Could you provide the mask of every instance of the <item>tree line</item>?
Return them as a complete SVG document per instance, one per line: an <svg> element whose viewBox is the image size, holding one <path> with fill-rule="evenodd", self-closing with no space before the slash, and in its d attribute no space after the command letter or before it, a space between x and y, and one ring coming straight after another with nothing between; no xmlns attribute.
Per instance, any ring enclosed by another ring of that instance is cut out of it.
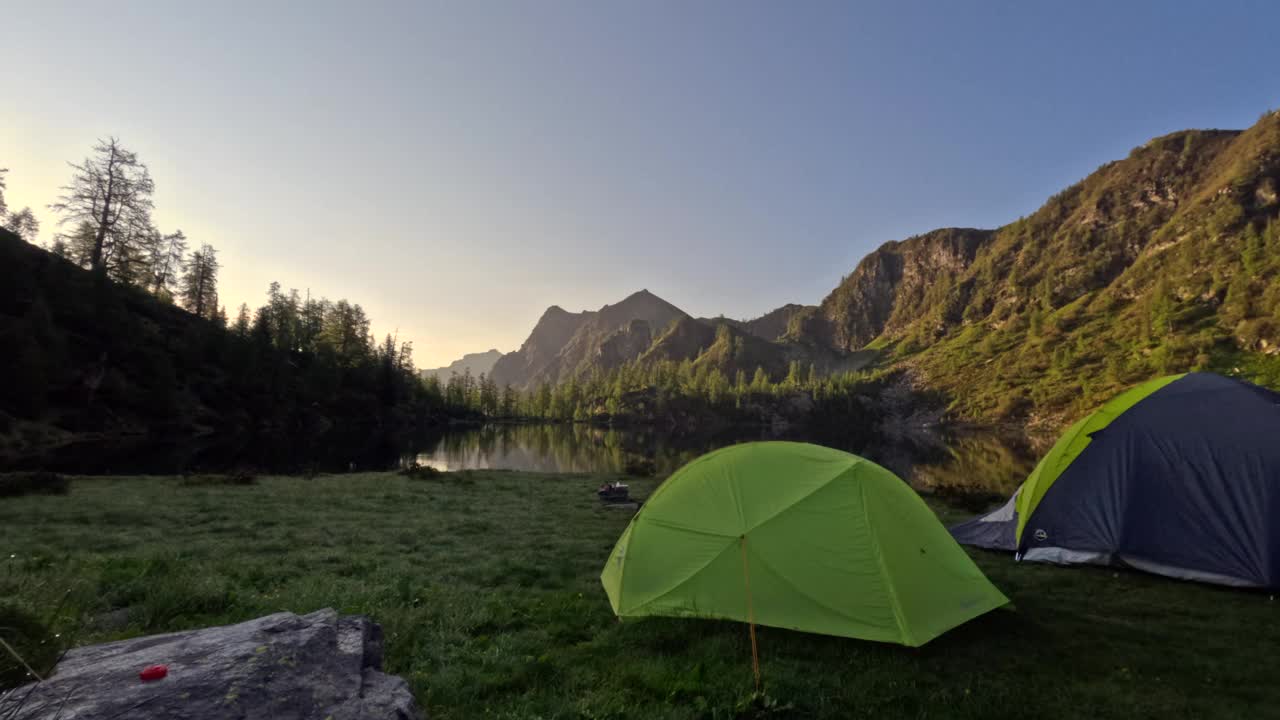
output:
<svg viewBox="0 0 1280 720"><path fill-rule="evenodd" d="M199 432L271 434L316 439L333 430L376 427L381 434L448 420L451 411L470 413L463 403L447 407L443 393L430 393L414 369L411 344L390 335L378 342L371 330L371 320L360 305L344 299L334 301L271 284L260 307L241 306L229 319L218 295L219 264L216 249L205 243L190 251L183 231L163 232L152 222L154 184L146 165L114 138L99 142L84 162L72 164L71 178L51 207L59 216L60 230L43 249L67 262L22 247L35 244L38 225L29 209L10 213L0 191L0 269L6 278L0 285L0 346L6 346L7 387L0 388L0 435L12 428L12 419L44 423L75 433L145 432L167 436Z"/></svg>
<svg viewBox="0 0 1280 720"><path fill-rule="evenodd" d="M727 375L716 363L687 360L637 363L523 391L499 386L486 376L456 375L443 382L434 377L420 378L413 364L413 346L389 334L379 342L361 305L342 299L333 301L271 283L259 308L242 304L230 319L219 300L217 251L207 243L190 252L183 231L163 232L152 222L154 183L145 164L114 137L99 142L83 162L70 164L72 177L51 207L59 216L60 230L46 249L101 278L100 291L123 299L113 286L144 293L164 304L175 304L208 322L179 329L156 333L142 326L125 331L125 314L93 310L100 317L89 326L73 321L90 310L51 288L20 323L43 330L26 333L26 356L52 389L28 404L34 417L61 384L81 384L86 374L104 376L103 390L89 394L93 401L131 408L116 414L194 422L208 410L214 410L213 423L239 429L266 427L293 431L347 420L372 421L388 428L458 417L610 422L657 423L705 418L759 422L834 402L848 402L866 387L867 377L853 374L820 377L814 366L793 362L786 373L775 378L762 368ZM31 243L39 227L29 209L9 213L0 196L0 221ZM94 337L71 338L63 327L93 327ZM92 414L85 427L97 427L99 414Z"/></svg>
<svg viewBox="0 0 1280 720"><path fill-rule="evenodd" d="M67 185L60 187L60 195L48 207L58 215L59 230L45 247L54 254L116 282L145 290L163 301L176 303L198 316L212 319L225 312L218 302L217 286L219 266L216 248L205 242L188 253L189 241L181 229L163 233L153 222L155 184L146 165L115 137L100 140L81 163L68 163L73 172ZM8 213L3 200L5 170L0 170L0 224L27 241L35 244L40 226L29 208Z"/></svg>
<svg viewBox="0 0 1280 720"><path fill-rule="evenodd" d="M0 227L10 231L28 242L34 242L39 230L39 223L29 206L19 210L9 211L5 198L7 168L0 168Z"/></svg>
<svg viewBox="0 0 1280 720"><path fill-rule="evenodd" d="M555 384L541 384L521 392L509 386L499 387L486 375L455 374L443 383L431 376L425 380L428 393L441 399L441 404L493 419L530 419L562 422L655 423L662 424L690 422L713 417L726 421L765 422L779 416L792 420L811 420L832 412L855 413L883 388L887 380L881 373L849 372L821 375L814 365L792 360L785 375L773 377L761 366L749 375L744 369L727 376L717 365L687 359L680 361L633 362L611 370L595 370L583 377Z"/></svg>
<svg viewBox="0 0 1280 720"><path fill-rule="evenodd" d="M294 427L307 423L307 417L319 414L330 420L358 420L361 424L372 422L390 428L436 421L450 415L441 396L428 392L414 365L412 344L388 333L380 343L372 333L370 319L359 303L312 297L293 288L286 292L275 281L268 287L266 303L253 310L243 303L226 329L229 336L223 361L240 390L253 401L254 414L285 416Z"/></svg>

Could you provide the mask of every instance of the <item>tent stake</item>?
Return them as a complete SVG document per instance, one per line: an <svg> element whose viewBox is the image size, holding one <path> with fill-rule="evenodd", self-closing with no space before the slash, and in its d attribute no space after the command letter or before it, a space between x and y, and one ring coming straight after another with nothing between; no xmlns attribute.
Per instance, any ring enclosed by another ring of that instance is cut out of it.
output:
<svg viewBox="0 0 1280 720"><path fill-rule="evenodd" d="M740 537L740 543L743 565L749 625L749 633L751 644L753 669L756 693L760 692L761 684L761 673L759 665L757 641L756 636L752 598L750 589L748 563L746 551L746 539L745 534Z"/></svg>

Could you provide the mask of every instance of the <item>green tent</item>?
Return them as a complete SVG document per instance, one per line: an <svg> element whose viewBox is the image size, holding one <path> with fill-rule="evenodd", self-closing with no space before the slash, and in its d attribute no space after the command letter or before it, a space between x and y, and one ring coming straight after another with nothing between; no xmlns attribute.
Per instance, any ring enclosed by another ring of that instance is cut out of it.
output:
<svg viewBox="0 0 1280 720"><path fill-rule="evenodd" d="M732 446L707 454L677 471L657 489L617 542L601 577L614 612L620 617L671 616L727 619L802 631L919 646L961 623L1009 602L980 571L916 493L891 472L858 456L824 447L793 442L760 442Z"/></svg>

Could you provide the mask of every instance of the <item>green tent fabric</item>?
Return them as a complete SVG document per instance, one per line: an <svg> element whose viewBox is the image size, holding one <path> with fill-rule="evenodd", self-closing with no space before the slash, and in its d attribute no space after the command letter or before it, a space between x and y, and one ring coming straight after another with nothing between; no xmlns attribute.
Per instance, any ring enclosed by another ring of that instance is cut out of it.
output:
<svg viewBox="0 0 1280 720"><path fill-rule="evenodd" d="M673 616L727 619L809 632L918 646L956 626L1008 602L953 539L920 497L893 473L856 455L804 443L762 442L731 446L705 455L676 472L647 501L618 541L600 577L618 617Z"/></svg>
<svg viewBox="0 0 1280 720"><path fill-rule="evenodd" d="M1016 502L1018 520L1015 538L1020 542L1027 521L1048 490L1068 466L1089 446L1093 434L1104 429L1116 418L1145 398L1161 388L1181 378L1185 375L1179 374L1157 378L1129 389L1112 399L1096 411L1071 426L1040 461L1019 490Z"/></svg>

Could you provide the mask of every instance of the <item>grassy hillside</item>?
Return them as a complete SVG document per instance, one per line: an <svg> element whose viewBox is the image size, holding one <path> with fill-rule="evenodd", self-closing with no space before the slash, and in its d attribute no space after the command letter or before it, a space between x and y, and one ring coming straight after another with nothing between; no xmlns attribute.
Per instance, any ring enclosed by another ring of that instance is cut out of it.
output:
<svg viewBox="0 0 1280 720"><path fill-rule="evenodd" d="M807 335L825 337L839 349L881 348L888 363L914 369L920 382L950 393L960 414L990 418L1030 417L1056 424L1095 405L1124 386L1161 373L1199 369L1238 374L1274 387L1280 383L1280 116L1272 112L1247 131L1187 131L1156 138L1050 199L1038 212L994 231L946 229L887 245L869 256L824 302Z"/></svg>
<svg viewBox="0 0 1280 720"><path fill-rule="evenodd" d="M0 397L0 460L5 449L13 452L87 433L144 433L182 426L211 425L224 410L225 397L214 390L228 379L204 360L218 334L212 323L134 289L113 284L0 229L0 343L6 348Z"/></svg>
<svg viewBox="0 0 1280 720"><path fill-rule="evenodd" d="M793 317L797 315L811 310L812 306L793 304L786 304L757 318L740 322L741 328L762 339L773 341L782 339L786 332Z"/></svg>
<svg viewBox="0 0 1280 720"><path fill-rule="evenodd" d="M764 694L753 695L750 643L745 626L738 623L668 619L616 622L597 576L629 516L600 508L593 494L602 477L479 472L416 480L394 475L262 478L254 485L185 484L176 477L74 479L69 495L7 498L0 506L0 632L36 662L49 663L62 642L85 643L240 621L283 610L301 613L326 607L369 615L385 628L387 670L405 677L430 718L874 718L1077 719L1263 717L1280 704L1273 652L1280 640L1274 605L1266 595L1181 582L1133 572L1018 564L1007 555L972 551L976 562L1017 608L989 613L917 649L766 628L758 631ZM635 493L649 495L657 481L630 480ZM0 678L15 679L11 661L0 656Z"/></svg>

